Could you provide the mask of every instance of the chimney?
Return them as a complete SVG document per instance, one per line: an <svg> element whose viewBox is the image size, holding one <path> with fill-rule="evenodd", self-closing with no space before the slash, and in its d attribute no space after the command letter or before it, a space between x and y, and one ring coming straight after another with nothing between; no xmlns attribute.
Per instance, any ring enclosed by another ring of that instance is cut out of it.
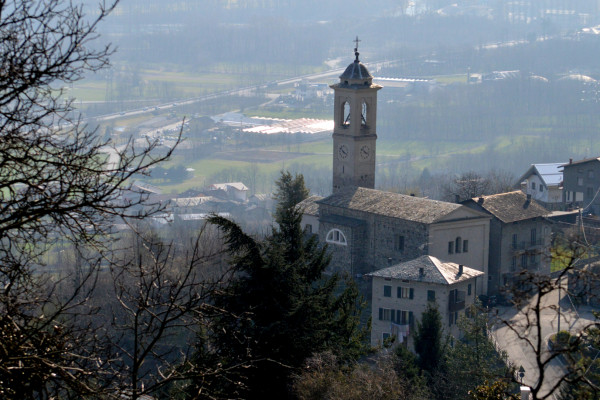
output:
<svg viewBox="0 0 600 400"><path fill-rule="evenodd" d="M424 275L424 269L425 268L421 267L419 269L419 277L423 277Z"/></svg>
<svg viewBox="0 0 600 400"><path fill-rule="evenodd" d="M531 200L531 194L527 194L527 202L530 202Z"/></svg>
<svg viewBox="0 0 600 400"><path fill-rule="evenodd" d="M459 276L463 274L463 266L461 263L459 266L458 274Z"/></svg>
<svg viewBox="0 0 600 400"><path fill-rule="evenodd" d="M571 157L569 160L569 164L572 164L573 160Z"/></svg>
<svg viewBox="0 0 600 400"><path fill-rule="evenodd" d="M483 197L479 197L477 202L480 206L481 205L484 203L484 199Z"/></svg>

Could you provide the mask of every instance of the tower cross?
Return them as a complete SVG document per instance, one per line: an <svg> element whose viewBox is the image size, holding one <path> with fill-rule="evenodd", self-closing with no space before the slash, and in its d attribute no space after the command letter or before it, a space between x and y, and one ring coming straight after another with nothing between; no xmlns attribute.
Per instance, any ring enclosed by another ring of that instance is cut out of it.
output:
<svg viewBox="0 0 600 400"><path fill-rule="evenodd" d="M352 41L355 42L355 52L358 51L358 45L360 41L361 43L361 41L358 37L357 35L355 40Z"/></svg>

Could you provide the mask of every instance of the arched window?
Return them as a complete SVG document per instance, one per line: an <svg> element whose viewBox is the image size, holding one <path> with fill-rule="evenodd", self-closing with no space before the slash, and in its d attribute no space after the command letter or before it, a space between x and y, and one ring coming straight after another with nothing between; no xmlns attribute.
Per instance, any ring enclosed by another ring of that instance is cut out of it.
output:
<svg viewBox="0 0 600 400"><path fill-rule="evenodd" d="M341 245L347 245L347 241L343 233L338 229L333 229L328 232L328 233L326 237L326 242L329 243Z"/></svg>
<svg viewBox="0 0 600 400"><path fill-rule="evenodd" d="M455 252L457 253L461 253L462 247L462 241L461 237L457 237L455 241Z"/></svg>
<svg viewBox="0 0 600 400"><path fill-rule="evenodd" d="M351 116L350 111L350 103L349 101L345 101L342 106L342 125L345 126L349 126L350 124L350 120Z"/></svg>
<svg viewBox="0 0 600 400"><path fill-rule="evenodd" d="M368 106L365 100L363 98L361 109L361 124L362 126L366 126L368 122Z"/></svg>

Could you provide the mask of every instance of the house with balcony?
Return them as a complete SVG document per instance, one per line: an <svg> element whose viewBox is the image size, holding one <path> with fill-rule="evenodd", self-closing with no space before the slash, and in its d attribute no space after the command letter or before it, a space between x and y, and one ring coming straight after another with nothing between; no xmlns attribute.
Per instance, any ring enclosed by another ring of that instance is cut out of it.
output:
<svg viewBox="0 0 600 400"><path fill-rule="evenodd" d="M551 223L546 217L551 213L526 194L519 190L511 192L473 198L462 203L466 206L487 213L492 217L490 223L488 273L487 280L488 294L499 294L503 288L517 283L522 271L538 274L550 274L550 267Z"/></svg>
<svg viewBox="0 0 600 400"><path fill-rule="evenodd" d="M390 336L395 336L396 343L405 343L411 348L413 331L422 314L426 310L428 302L435 302L442 317L442 323L447 333L458 335L457 322L468 306L474 303L478 287L485 273L460 264L442 261L434 256L426 255L367 274L372 280L372 308L371 345L377 346Z"/></svg>

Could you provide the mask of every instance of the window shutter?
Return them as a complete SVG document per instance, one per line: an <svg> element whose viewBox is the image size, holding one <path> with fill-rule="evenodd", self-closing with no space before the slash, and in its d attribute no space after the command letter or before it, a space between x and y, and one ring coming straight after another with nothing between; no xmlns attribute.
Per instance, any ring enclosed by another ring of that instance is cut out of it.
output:
<svg viewBox="0 0 600 400"><path fill-rule="evenodd" d="M401 298L401 289L402 289L401 287L397 287L397 298Z"/></svg>
<svg viewBox="0 0 600 400"><path fill-rule="evenodd" d="M411 311L409 311L409 325L411 328L414 324L414 319L413 312Z"/></svg>
<svg viewBox="0 0 600 400"><path fill-rule="evenodd" d="M379 308L379 320L383 320L383 309L381 308Z"/></svg>
<svg viewBox="0 0 600 400"><path fill-rule="evenodd" d="M414 299L414 288L410 288L409 298L412 299Z"/></svg>
<svg viewBox="0 0 600 400"><path fill-rule="evenodd" d="M395 310L392 309L390 313L391 315L391 321L392 323L396 322L395 317Z"/></svg>

